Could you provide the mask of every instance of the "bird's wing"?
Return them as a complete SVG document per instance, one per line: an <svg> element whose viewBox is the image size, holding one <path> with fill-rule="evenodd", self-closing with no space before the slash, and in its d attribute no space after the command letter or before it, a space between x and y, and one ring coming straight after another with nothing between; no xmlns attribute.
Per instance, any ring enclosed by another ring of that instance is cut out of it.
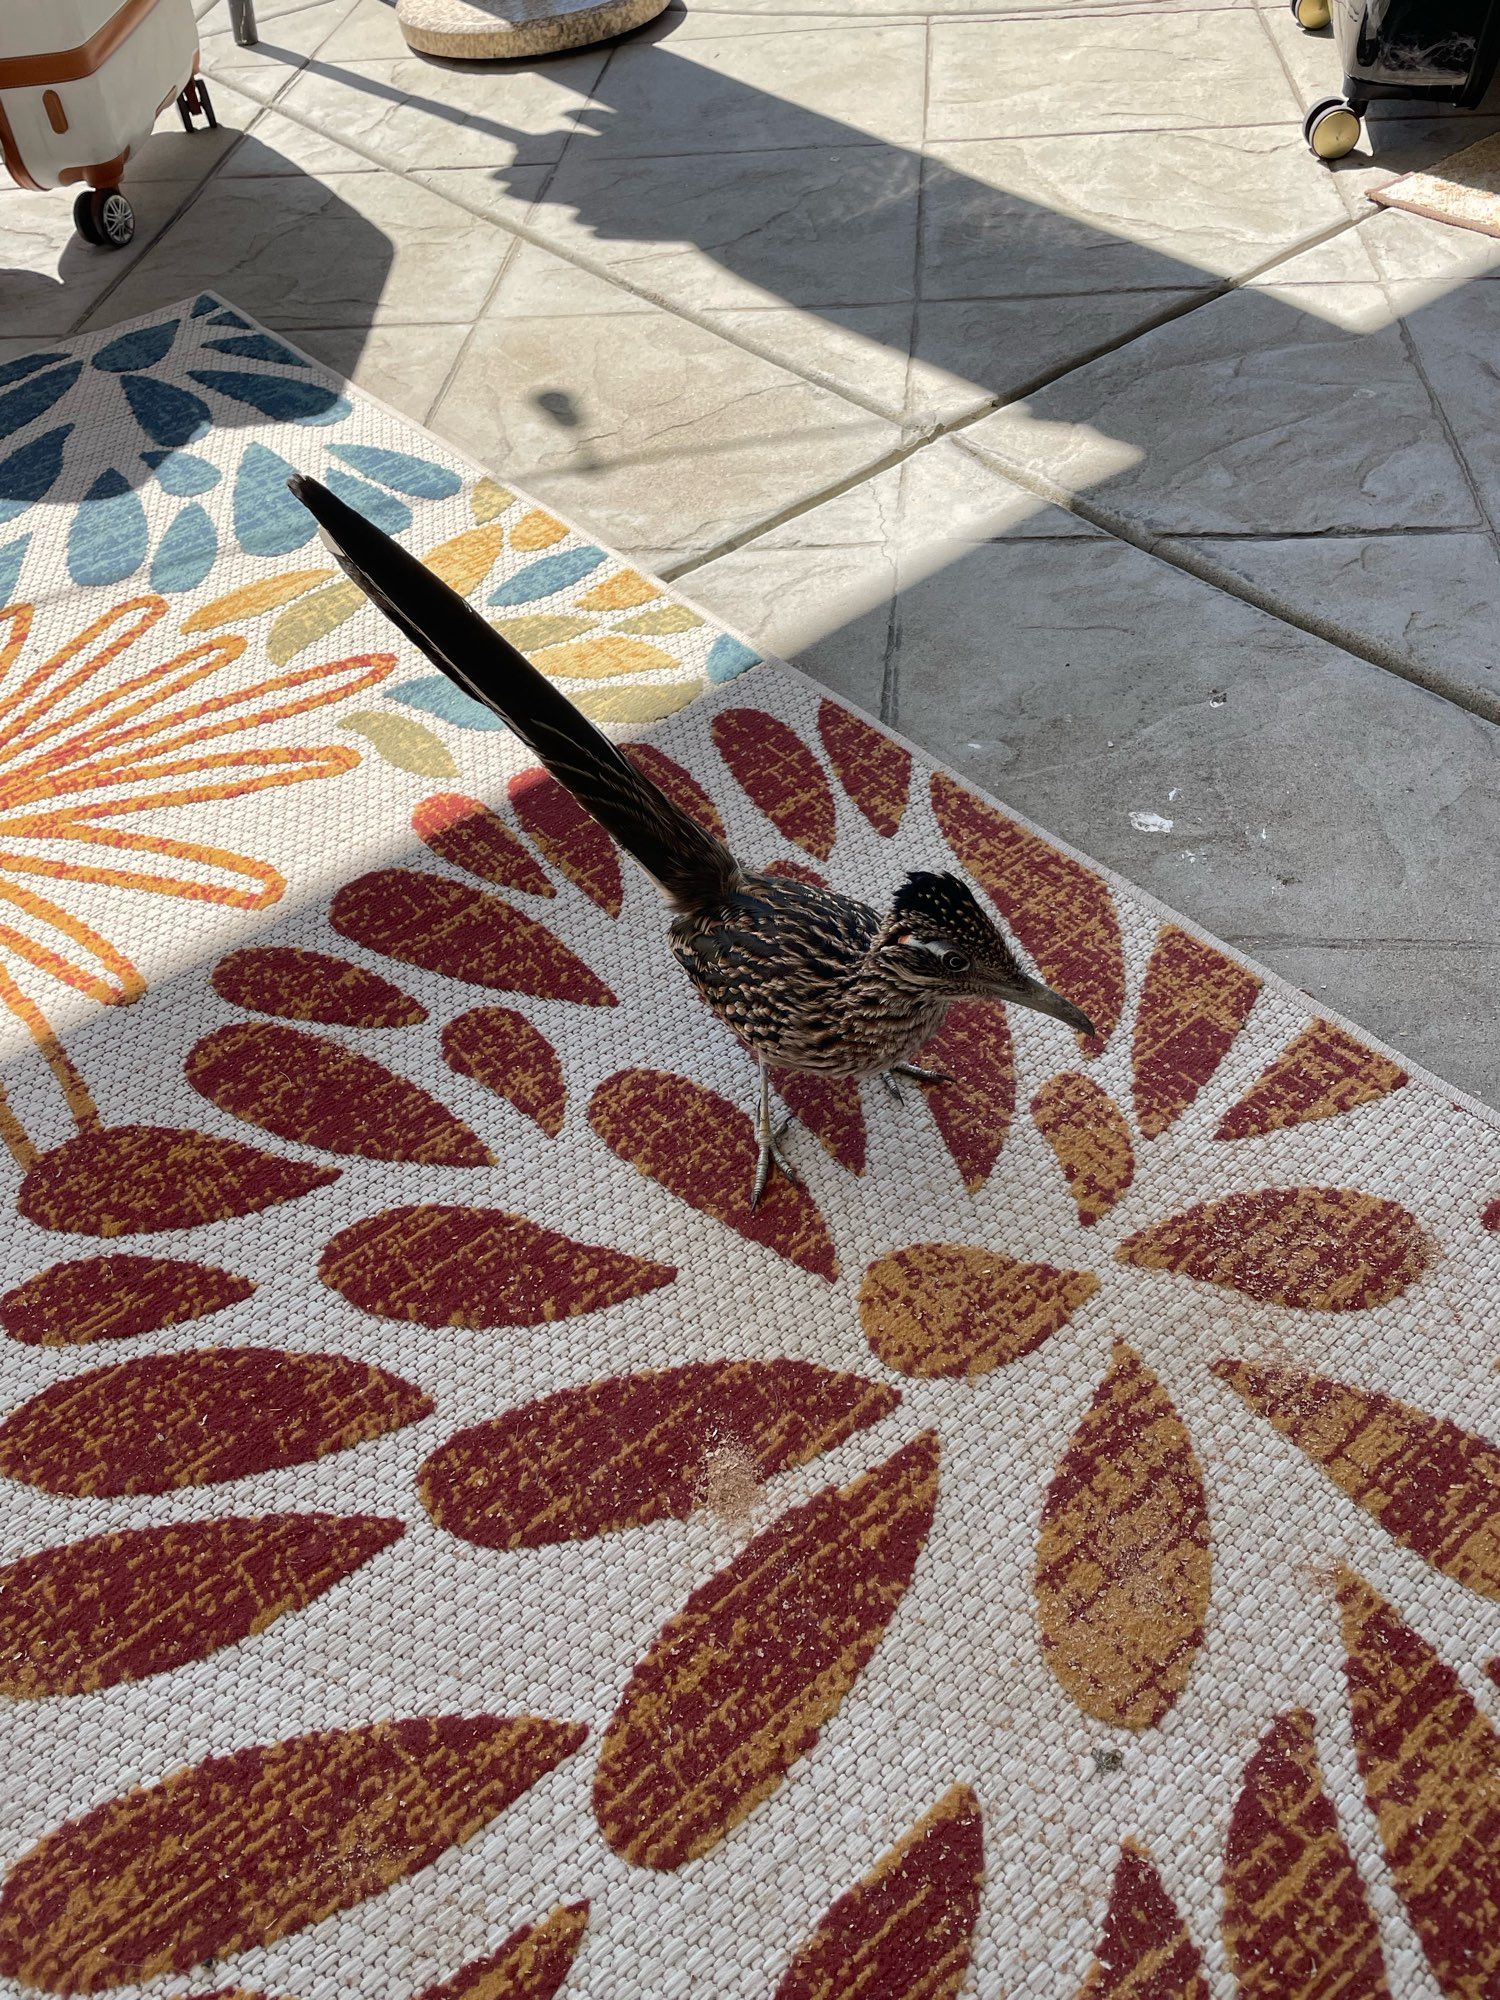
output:
<svg viewBox="0 0 1500 2000"><path fill-rule="evenodd" d="M734 889L741 872L727 847L682 810L571 703L563 693L433 571L316 480L295 475L290 489L318 520L323 539L345 572L424 654L466 694L498 714L544 766L654 879L671 906L682 911L700 908Z"/></svg>

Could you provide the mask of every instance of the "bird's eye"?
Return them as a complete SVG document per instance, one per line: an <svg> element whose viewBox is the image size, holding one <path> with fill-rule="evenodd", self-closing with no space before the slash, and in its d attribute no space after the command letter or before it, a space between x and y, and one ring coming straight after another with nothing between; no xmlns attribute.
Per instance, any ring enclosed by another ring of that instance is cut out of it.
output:
<svg viewBox="0 0 1500 2000"><path fill-rule="evenodd" d="M944 955L943 964L945 970L953 974L964 974L970 970L970 959L960 952L949 952Z"/></svg>

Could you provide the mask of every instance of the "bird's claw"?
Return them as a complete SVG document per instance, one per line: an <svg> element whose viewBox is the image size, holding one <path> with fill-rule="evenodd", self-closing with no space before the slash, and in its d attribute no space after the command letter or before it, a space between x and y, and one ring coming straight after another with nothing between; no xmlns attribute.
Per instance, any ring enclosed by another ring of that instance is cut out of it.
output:
<svg viewBox="0 0 1500 2000"><path fill-rule="evenodd" d="M789 1164L779 1144L791 1120L785 1119L775 1128L762 1128L758 1133L759 1153L750 1202L752 1210L757 1208L768 1183L772 1167L778 1167L790 1185L800 1188L802 1184L799 1177Z"/></svg>
<svg viewBox="0 0 1500 2000"><path fill-rule="evenodd" d="M889 1069L882 1073L881 1080L884 1087L893 1100L899 1105L905 1105L905 1095L893 1069Z"/></svg>
<svg viewBox="0 0 1500 2000"><path fill-rule="evenodd" d="M907 1078L923 1086L940 1086L952 1084L953 1079L945 1073L905 1063L896 1063L883 1073L881 1079L888 1092L897 1103L905 1105L906 1099L898 1078Z"/></svg>

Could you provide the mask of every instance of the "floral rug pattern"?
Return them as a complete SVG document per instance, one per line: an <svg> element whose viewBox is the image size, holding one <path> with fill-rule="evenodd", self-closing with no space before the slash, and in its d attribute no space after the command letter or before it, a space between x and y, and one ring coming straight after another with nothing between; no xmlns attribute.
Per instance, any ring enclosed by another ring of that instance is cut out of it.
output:
<svg viewBox="0 0 1500 2000"><path fill-rule="evenodd" d="M1495 1121L770 662L651 579L206 296L131 327L6 363L0 388L0 1000L5 1004L0 1577L0 1991L162 1996L855 2000L1054 1995L1063 2000L1493 2000L1500 1991L1500 1132ZM624 727L640 765L748 858L879 898L909 867L959 867L1099 1032L1086 1045L1042 1017L960 1006L928 1052L953 1083L924 1093L782 1078L800 1187L779 1179L751 1210L753 1067L675 972L655 892L489 716L454 694L333 569L283 483L309 469L422 554L602 721Z"/></svg>

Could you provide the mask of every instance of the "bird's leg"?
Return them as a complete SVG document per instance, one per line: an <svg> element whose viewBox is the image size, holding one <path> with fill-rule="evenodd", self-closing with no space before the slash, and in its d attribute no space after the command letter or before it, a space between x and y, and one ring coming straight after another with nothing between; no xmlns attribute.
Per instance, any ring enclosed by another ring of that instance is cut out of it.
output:
<svg viewBox="0 0 1500 2000"><path fill-rule="evenodd" d="M905 1095L897 1079L895 1066L881 1073L881 1082L894 1101L899 1105L905 1105Z"/></svg>
<svg viewBox="0 0 1500 2000"><path fill-rule="evenodd" d="M788 1163L778 1144L790 1120L784 1118L779 1125L773 1125L771 1114L769 1071L763 1057L760 1061L760 1087L757 1118L757 1134L759 1154L751 1197L751 1208L756 1208L766 1187L773 1163L793 1186L800 1186L800 1181Z"/></svg>
<svg viewBox="0 0 1500 2000"><path fill-rule="evenodd" d="M902 1062L892 1064L887 1076L888 1084L893 1077L905 1077L923 1085L947 1085L953 1083L953 1078L945 1073ZM896 1091L899 1098L899 1086Z"/></svg>

